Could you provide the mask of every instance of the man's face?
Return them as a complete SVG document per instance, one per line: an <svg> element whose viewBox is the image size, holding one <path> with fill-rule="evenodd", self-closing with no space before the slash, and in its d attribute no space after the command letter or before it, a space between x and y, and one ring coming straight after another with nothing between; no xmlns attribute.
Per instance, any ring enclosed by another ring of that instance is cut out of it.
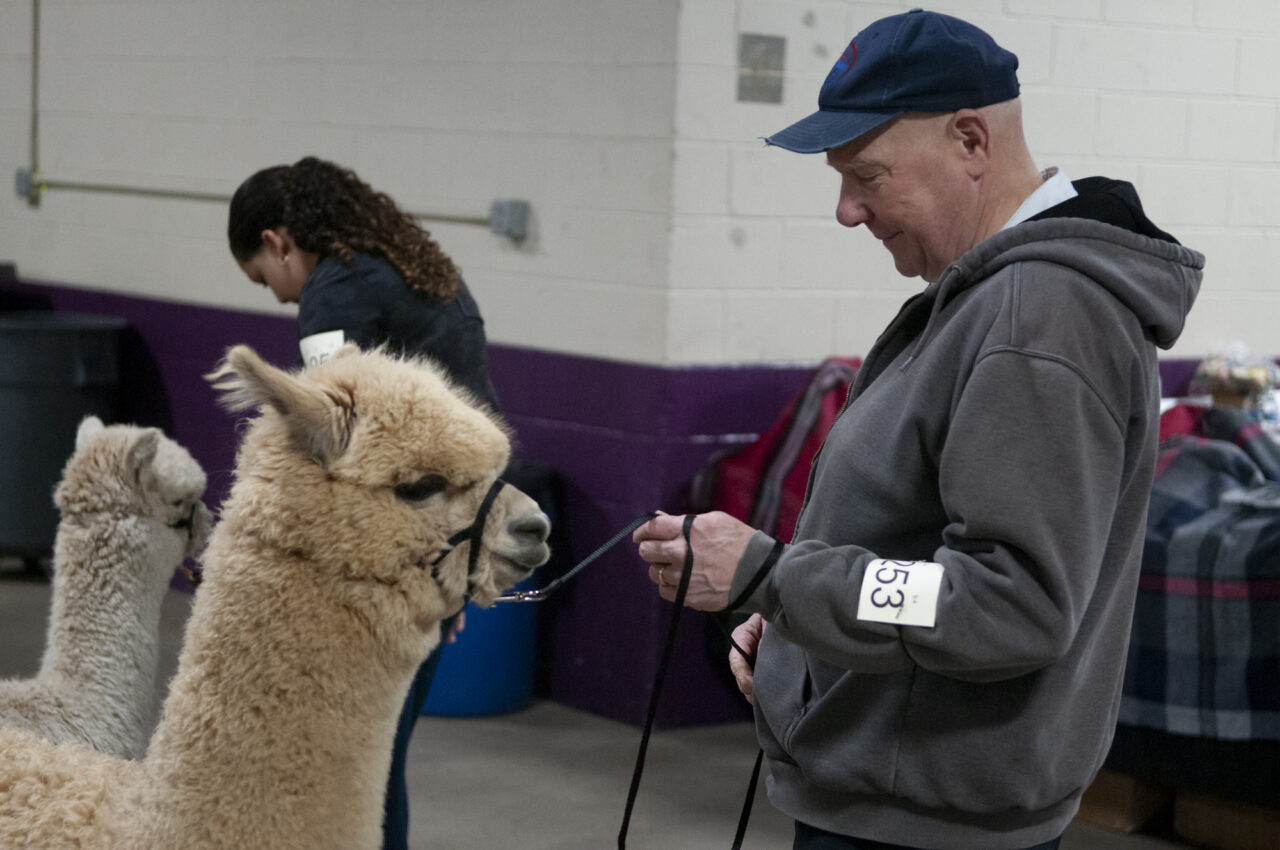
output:
<svg viewBox="0 0 1280 850"><path fill-rule="evenodd" d="M904 276L919 276L932 283L948 265L974 244L973 182L956 153L964 147L958 142L950 143L947 125L950 115L911 116L905 115L827 154L827 163L842 176L836 218L847 227L863 225L892 253L897 270Z"/></svg>

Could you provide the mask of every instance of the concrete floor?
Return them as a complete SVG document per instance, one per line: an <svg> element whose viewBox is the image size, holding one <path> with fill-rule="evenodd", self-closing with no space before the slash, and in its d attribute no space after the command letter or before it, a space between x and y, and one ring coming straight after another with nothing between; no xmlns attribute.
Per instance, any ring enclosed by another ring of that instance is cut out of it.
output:
<svg viewBox="0 0 1280 850"><path fill-rule="evenodd" d="M416 850L598 850L615 847L641 730L546 701L536 701L530 708L513 714L483 718L422 717L411 741L408 782L411 798L411 846ZM756 749L751 727L745 723L655 733L650 742L643 781L631 822L627 846L634 849L693 850L730 847ZM0 563L0 678L30 676L38 667L45 635L50 586L11 563ZM1077 822L1070 827L1062 844L1063 850L1176 850L1190 846L1162 836L1121 834ZM791 846L792 823L773 809L762 792L756 800L744 848L781 850ZM172 591L166 600L162 626L162 657L157 700L172 673L192 597Z"/></svg>

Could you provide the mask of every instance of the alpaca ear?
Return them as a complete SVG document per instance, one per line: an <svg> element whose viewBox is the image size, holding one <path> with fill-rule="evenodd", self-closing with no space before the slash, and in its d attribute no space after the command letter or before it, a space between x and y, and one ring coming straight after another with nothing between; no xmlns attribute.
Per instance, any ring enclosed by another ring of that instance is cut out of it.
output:
<svg viewBox="0 0 1280 850"><path fill-rule="evenodd" d="M281 415L301 452L327 465L344 452L349 441L354 415L349 399L266 363L249 346L239 345L229 349L218 370L205 376L222 395L221 402L230 411L239 411L268 405Z"/></svg>
<svg viewBox="0 0 1280 850"><path fill-rule="evenodd" d="M160 432L152 427L140 431L132 440L127 450L126 459L126 467L130 472L134 480L140 480L142 470L146 468L154 459L158 450Z"/></svg>
<svg viewBox="0 0 1280 850"><path fill-rule="evenodd" d="M105 428L101 420L97 417L92 415L87 415L82 421L78 427L75 442L75 447L77 451L83 449L90 439Z"/></svg>

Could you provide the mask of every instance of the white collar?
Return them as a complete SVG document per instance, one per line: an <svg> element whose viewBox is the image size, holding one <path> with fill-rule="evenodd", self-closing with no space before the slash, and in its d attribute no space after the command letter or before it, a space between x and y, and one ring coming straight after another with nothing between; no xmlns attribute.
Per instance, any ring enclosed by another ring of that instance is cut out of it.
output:
<svg viewBox="0 0 1280 850"><path fill-rule="evenodd" d="M1023 222L1044 211L1064 201L1076 197L1077 193L1066 174L1057 167L1051 167L1042 172L1042 182L1032 194L1026 198L1002 229L1006 229Z"/></svg>

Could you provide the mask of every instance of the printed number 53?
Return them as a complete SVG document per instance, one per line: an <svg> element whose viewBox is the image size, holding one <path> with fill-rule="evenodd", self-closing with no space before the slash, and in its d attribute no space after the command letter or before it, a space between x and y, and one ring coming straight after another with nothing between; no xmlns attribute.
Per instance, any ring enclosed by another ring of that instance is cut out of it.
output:
<svg viewBox="0 0 1280 850"><path fill-rule="evenodd" d="M885 593L887 586L899 581L905 585L909 577L908 571L902 569L885 566L877 570L875 574L875 579L881 586L874 588L869 599L873 606L880 608L891 607L901 609L905 602L905 593L900 589L893 589L891 593ZM877 597L883 593L883 597Z"/></svg>

